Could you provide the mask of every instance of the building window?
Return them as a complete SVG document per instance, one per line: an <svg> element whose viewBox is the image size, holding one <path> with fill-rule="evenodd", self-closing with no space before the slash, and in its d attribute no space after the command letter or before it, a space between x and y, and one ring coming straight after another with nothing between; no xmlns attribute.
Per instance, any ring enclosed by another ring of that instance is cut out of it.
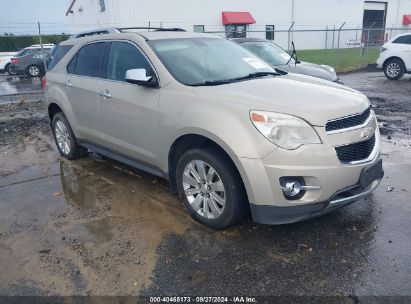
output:
<svg viewBox="0 0 411 304"><path fill-rule="evenodd" d="M244 24L229 24L225 26L226 32L226 37L229 38L246 38L246 32L247 26Z"/></svg>
<svg viewBox="0 0 411 304"><path fill-rule="evenodd" d="M101 0L99 1L100 3L100 11L103 12L105 11L105 0Z"/></svg>
<svg viewBox="0 0 411 304"><path fill-rule="evenodd" d="M274 34L275 26L273 25L266 25L266 39L269 40L274 40Z"/></svg>
<svg viewBox="0 0 411 304"><path fill-rule="evenodd" d="M204 32L205 30L204 25L196 25L192 26L194 27L194 32Z"/></svg>

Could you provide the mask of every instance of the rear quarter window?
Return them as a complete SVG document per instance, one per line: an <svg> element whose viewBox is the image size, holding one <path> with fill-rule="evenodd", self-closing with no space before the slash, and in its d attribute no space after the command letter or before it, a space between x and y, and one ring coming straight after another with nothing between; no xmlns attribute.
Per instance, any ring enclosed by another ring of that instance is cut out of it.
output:
<svg viewBox="0 0 411 304"><path fill-rule="evenodd" d="M64 46L57 46L55 51L53 52L52 56L53 56L49 66L49 70L52 70L57 64L67 53L72 47L72 45L66 45Z"/></svg>

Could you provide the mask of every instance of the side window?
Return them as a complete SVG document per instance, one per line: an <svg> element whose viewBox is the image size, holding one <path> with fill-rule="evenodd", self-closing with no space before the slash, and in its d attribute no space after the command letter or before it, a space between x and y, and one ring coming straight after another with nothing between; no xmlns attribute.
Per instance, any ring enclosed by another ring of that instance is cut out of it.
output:
<svg viewBox="0 0 411 304"><path fill-rule="evenodd" d="M67 72L70 74L74 74L75 72L77 60L77 53L71 60L67 67Z"/></svg>
<svg viewBox="0 0 411 304"><path fill-rule="evenodd" d="M406 35L408 36L403 36L399 37L394 41L393 42L393 43L398 44L411 44L411 35Z"/></svg>
<svg viewBox="0 0 411 304"><path fill-rule="evenodd" d="M74 74L79 75L93 77L98 77L102 78L104 73L105 63L104 61L107 44L106 42L99 42L97 43L89 44L81 48L76 55L76 59L75 70Z"/></svg>
<svg viewBox="0 0 411 304"><path fill-rule="evenodd" d="M143 54L136 47L129 43L125 42L112 42L111 45L108 58L107 73L107 78L113 80L121 81L125 81L125 75L127 70L134 69L146 69L147 76L153 76L153 72L151 67L149 63Z"/></svg>
<svg viewBox="0 0 411 304"><path fill-rule="evenodd" d="M67 45L63 46L56 46L50 54L50 55L52 59L49 65L49 70L53 69L57 64L67 53L72 47L72 45Z"/></svg>

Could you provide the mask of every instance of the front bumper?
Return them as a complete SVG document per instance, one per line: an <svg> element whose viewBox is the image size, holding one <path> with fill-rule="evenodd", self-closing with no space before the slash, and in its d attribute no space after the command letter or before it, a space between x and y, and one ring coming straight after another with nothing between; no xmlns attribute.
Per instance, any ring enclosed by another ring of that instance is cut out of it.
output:
<svg viewBox="0 0 411 304"><path fill-rule="evenodd" d="M385 58L384 58L381 56L380 55L376 62L377 64L377 68L382 69L383 67L383 63L384 65Z"/></svg>
<svg viewBox="0 0 411 304"><path fill-rule="evenodd" d="M376 189L382 179L378 179L373 182L366 188L361 188L361 186L357 185L347 190L336 193L330 200L325 202L291 207L283 207L249 204L254 222L262 224L276 225L292 223L301 221L327 214L352 203L366 196Z"/></svg>
<svg viewBox="0 0 411 304"><path fill-rule="evenodd" d="M335 209L346 205L366 195L376 188L379 182L373 182L364 189L359 186L361 180L362 172L372 167L379 161L380 145L380 136L376 121L374 117L367 125L352 129L348 129L343 132L327 133L324 127L314 127L322 140L322 144L305 145L295 150L288 150L277 148L262 159L255 159L239 158L239 170L246 188L254 221L259 223L276 224L288 223L298 221L326 213ZM347 163L340 161L335 148L360 142L365 134L374 134L376 139L373 149L368 158ZM302 178L304 182L310 189L305 192L303 196L292 200L285 196L280 182L281 178ZM345 193L341 199L337 198L340 193Z"/></svg>

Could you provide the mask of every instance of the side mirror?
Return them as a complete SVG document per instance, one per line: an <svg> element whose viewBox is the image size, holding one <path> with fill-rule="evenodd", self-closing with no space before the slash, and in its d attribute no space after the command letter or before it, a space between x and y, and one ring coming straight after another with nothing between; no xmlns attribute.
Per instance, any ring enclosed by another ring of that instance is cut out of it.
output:
<svg viewBox="0 0 411 304"><path fill-rule="evenodd" d="M154 87L158 85L156 78L152 76L147 76L147 74L146 69L132 69L126 71L125 80L130 83L149 87Z"/></svg>

